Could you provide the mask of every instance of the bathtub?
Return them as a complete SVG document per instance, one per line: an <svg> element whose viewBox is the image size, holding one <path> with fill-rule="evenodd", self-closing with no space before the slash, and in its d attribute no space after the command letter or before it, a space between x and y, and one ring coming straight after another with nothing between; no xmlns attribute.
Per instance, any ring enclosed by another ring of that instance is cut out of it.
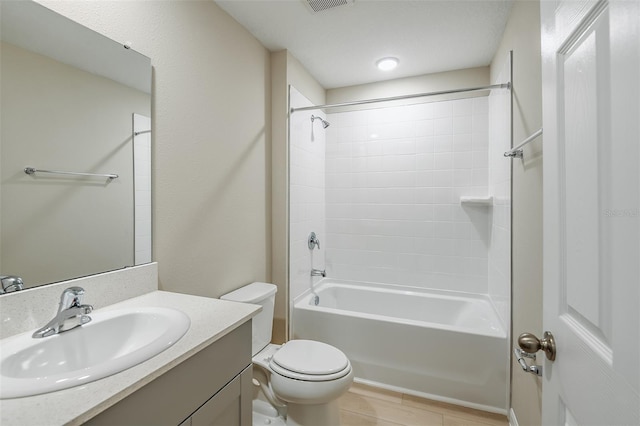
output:
<svg viewBox="0 0 640 426"><path fill-rule="evenodd" d="M323 341L340 349L349 357L355 371L356 381L409 394L503 414L507 414L509 354L507 334L490 300L485 296L399 286L323 279L313 289L319 297L319 305L314 305L314 294L303 295L293 306L293 338Z"/></svg>

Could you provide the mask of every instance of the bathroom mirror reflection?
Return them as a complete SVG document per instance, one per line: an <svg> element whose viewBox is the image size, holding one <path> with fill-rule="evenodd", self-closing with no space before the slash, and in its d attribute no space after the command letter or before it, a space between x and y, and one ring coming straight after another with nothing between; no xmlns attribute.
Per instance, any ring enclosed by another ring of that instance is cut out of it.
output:
<svg viewBox="0 0 640 426"><path fill-rule="evenodd" d="M150 59L31 1L1 2L1 54L0 221L0 276L13 275L21 277L26 288L104 272L151 261L151 160L150 156L151 70ZM38 169L34 174L24 173L27 167ZM118 177L106 177L102 174L112 174Z"/></svg>

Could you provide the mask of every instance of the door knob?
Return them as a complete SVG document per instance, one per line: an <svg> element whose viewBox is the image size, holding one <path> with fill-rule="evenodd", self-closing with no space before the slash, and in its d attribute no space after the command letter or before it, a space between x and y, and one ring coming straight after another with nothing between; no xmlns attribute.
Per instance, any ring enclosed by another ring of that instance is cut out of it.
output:
<svg viewBox="0 0 640 426"><path fill-rule="evenodd" d="M556 354L556 347L555 340L551 332L545 331L542 339L537 338L534 334L526 333L521 334L518 338L518 344L523 351L530 354L535 354L537 351L542 350L550 361L554 361Z"/></svg>

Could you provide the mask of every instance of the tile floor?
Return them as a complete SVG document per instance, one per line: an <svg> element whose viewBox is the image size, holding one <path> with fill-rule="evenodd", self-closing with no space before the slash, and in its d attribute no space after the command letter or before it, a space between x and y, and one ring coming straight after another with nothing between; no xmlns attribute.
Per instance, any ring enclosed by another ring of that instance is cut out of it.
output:
<svg viewBox="0 0 640 426"><path fill-rule="evenodd" d="M414 426L508 426L508 420L505 416L425 399L409 395L354 383L348 392L339 399L342 426L395 426L399 425Z"/></svg>

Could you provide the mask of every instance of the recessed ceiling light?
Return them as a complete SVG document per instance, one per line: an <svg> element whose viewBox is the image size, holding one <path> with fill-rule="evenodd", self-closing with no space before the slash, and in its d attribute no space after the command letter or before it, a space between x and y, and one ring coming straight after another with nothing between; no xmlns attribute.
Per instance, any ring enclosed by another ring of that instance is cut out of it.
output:
<svg viewBox="0 0 640 426"><path fill-rule="evenodd" d="M381 59L376 62L377 67L381 70L385 71L389 71L394 69L398 65L399 61L397 58L393 57L387 57Z"/></svg>

